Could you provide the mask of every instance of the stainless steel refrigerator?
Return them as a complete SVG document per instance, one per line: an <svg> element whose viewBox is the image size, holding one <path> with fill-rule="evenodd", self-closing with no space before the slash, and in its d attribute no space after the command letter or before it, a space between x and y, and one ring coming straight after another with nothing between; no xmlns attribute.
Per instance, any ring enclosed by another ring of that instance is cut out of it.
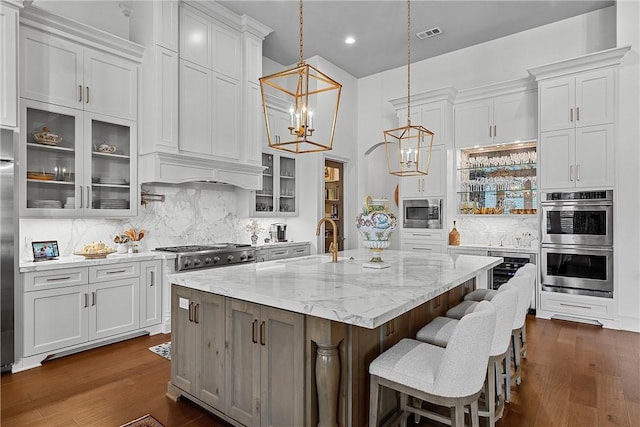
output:
<svg viewBox="0 0 640 427"><path fill-rule="evenodd" d="M1 307L0 316L1 338L0 345L1 361L0 365L2 372L9 371L14 360L14 288L16 269L16 236L18 227L16 207L14 200L16 193L14 186L15 180L14 147L14 139L13 132L5 130L0 130L0 270L0 303Z"/></svg>

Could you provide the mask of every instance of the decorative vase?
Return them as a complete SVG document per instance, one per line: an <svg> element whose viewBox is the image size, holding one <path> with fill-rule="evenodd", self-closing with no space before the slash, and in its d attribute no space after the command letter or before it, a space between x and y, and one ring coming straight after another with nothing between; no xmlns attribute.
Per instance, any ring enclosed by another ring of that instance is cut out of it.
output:
<svg viewBox="0 0 640 427"><path fill-rule="evenodd" d="M386 268L391 266L381 259L381 254L384 249L389 247L392 242L389 241L391 234L397 225L397 220L394 214L389 211L389 203L387 199L373 199L368 195L364 201L363 211L356 219L356 226L363 239L363 245L371 250L373 254L371 260L362 266L369 268Z"/></svg>
<svg viewBox="0 0 640 427"><path fill-rule="evenodd" d="M252 234L251 236L251 240L252 246L256 246L257 244L258 239L258 235L256 234Z"/></svg>
<svg viewBox="0 0 640 427"><path fill-rule="evenodd" d="M128 253L132 254L135 253L139 253L140 251L140 245L139 241L133 241L129 243L129 248Z"/></svg>
<svg viewBox="0 0 640 427"><path fill-rule="evenodd" d="M117 253L120 254L126 254L128 250L127 245L121 243L117 245Z"/></svg>

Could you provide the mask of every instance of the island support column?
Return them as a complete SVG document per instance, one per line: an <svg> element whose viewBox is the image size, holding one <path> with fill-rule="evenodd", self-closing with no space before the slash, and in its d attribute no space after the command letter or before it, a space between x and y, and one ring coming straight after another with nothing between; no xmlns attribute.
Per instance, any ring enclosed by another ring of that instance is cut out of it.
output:
<svg viewBox="0 0 640 427"><path fill-rule="evenodd" d="M346 325L328 320L307 316L307 338L306 343L307 361L306 368L307 374L306 389L307 395L305 413L306 426L335 427L348 425L347 418L347 392L344 379L348 376L348 368L346 352L346 339L347 329Z"/></svg>

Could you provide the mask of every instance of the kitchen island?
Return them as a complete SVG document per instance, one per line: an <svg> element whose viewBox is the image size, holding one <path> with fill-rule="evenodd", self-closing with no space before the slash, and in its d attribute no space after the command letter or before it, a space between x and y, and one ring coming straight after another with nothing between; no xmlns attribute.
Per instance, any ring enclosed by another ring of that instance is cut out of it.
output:
<svg viewBox="0 0 640 427"><path fill-rule="evenodd" d="M501 262L501 258L440 254L423 255L400 251L384 251L383 257L392 267L380 270L361 267L371 256L369 250L341 251L339 263L331 263L329 255L323 255L174 274L169 277L172 284L172 377L167 391L170 397L186 396L233 424L242 425L286 424L291 425L366 425L368 413L368 365L376 356L402 338L411 336L432 318L443 313L474 288L474 279ZM383 396L383 411L390 414L395 408L395 396Z"/></svg>

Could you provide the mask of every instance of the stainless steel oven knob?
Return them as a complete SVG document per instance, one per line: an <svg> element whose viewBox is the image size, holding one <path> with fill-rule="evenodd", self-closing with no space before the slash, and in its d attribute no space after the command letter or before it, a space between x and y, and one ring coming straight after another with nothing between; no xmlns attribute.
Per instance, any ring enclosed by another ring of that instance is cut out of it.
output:
<svg viewBox="0 0 640 427"><path fill-rule="evenodd" d="M185 268L190 266L191 264L191 260L189 259L185 259L184 262L184 266Z"/></svg>
<svg viewBox="0 0 640 427"><path fill-rule="evenodd" d="M213 262L214 264L219 262L220 260L221 259L217 256L216 255L213 259Z"/></svg>
<svg viewBox="0 0 640 427"><path fill-rule="evenodd" d="M212 263L212 261L211 257L206 257L205 260L205 264L208 265Z"/></svg>
<svg viewBox="0 0 640 427"><path fill-rule="evenodd" d="M197 266L201 264L201 262L199 258L196 258L193 262L195 267L196 266Z"/></svg>
<svg viewBox="0 0 640 427"><path fill-rule="evenodd" d="M232 255L228 255L227 260L228 262L232 262L234 258L234 256Z"/></svg>
<svg viewBox="0 0 640 427"><path fill-rule="evenodd" d="M242 261L246 261L248 257L247 254L243 253L242 255L241 253L240 260Z"/></svg>

